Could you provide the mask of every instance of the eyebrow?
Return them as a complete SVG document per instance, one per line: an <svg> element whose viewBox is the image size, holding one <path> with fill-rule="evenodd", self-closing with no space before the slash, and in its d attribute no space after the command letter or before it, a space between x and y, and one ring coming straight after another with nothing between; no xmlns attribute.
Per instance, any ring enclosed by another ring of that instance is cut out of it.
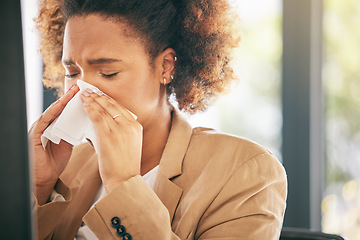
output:
<svg viewBox="0 0 360 240"><path fill-rule="evenodd" d="M97 64L102 64L106 63L104 64L109 63L119 62L122 60L110 58L100 58L98 59L92 59L88 60L88 64L92 65Z"/></svg>
<svg viewBox="0 0 360 240"><path fill-rule="evenodd" d="M110 58L99 58L97 59L90 59L87 61L89 65L103 64L107 64L116 62L120 62L122 60ZM63 65L67 66L71 66L76 64L71 60L63 60Z"/></svg>

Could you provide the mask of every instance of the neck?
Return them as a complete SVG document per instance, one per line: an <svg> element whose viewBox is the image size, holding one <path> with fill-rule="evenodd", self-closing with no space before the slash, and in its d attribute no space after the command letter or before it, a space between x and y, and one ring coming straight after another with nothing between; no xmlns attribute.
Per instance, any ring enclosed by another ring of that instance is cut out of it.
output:
<svg viewBox="0 0 360 240"><path fill-rule="evenodd" d="M171 124L171 111L168 106L157 112L143 127L143 141L141 163L141 175L145 174L159 164L160 160L166 144L170 132Z"/></svg>

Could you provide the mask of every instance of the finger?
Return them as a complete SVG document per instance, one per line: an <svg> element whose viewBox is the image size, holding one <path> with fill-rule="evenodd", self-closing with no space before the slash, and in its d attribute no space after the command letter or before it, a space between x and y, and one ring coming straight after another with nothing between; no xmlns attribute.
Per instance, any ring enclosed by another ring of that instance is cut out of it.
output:
<svg viewBox="0 0 360 240"><path fill-rule="evenodd" d="M115 116L120 114L121 117L126 119L132 122L132 121L136 120L136 116L135 118L127 109L120 105L120 104L110 97L99 91L95 93L97 94L91 94L91 95L96 102L103 107L105 111L107 111L112 118Z"/></svg>
<svg viewBox="0 0 360 240"><path fill-rule="evenodd" d="M38 120L36 120L31 126L28 132L29 136L33 131L33 130L36 125Z"/></svg>
<svg viewBox="0 0 360 240"><path fill-rule="evenodd" d="M42 115L38 122L38 126L36 127L39 127L39 125L45 127L44 129L56 118L58 117L63 110L67 104L75 95L79 90L79 87L75 84L68 92L55 102L50 105Z"/></svg>
<svg viewBox="0 0 360 240"><path fill-rule="evenodd" d="M114 106L117 111L120 111L121 114L129 120L132 121L137 120L137 116L133 113L131 112L120 104L110 97L109 96L107 100Z"/></svg>
<svg viewBox="0 0 360 240"><path fill-rule="evenodd" d="M32 132L36 135L42 135L43 132L50 124L52 122L59 116L67 104L75 95L79 90L78 86L74 85L68 92L59 99L50 105L40 117L36 123L35 124L31 131ZM39 136L33 136L36 138Z"/></svg>
<svg viewBox="0 0 360 240"><path fill-rule="evenodd" d="M65 102L65 105L73 98L80 89L79 88L77 85L73 85L60 99L64 104Z"/></svg>
<svg viewBox="0 0 360 240"><path fill-rule="evenodd" d="M104 109L104 108L97 103L88 92L84 91L81 96L83 103L84 108L89 118L92 122L99 136L100 134L109 134L110 132L110 126L114 124L114 121L110 121L112 120L110 116Z"/></svg>
<svg viewBox="0 0 360 240"><path fill-rule="evenodd" d="M98 94L92 95L94 100L95 101L101 106L102 106L107 113L108 113L113 123L115 121L119 123L124 122L122 123L127 122L134 121L134 118L125 114L125 111L123 111L121 106L115 101L109 97L101 93L96 93Z"/></svg>

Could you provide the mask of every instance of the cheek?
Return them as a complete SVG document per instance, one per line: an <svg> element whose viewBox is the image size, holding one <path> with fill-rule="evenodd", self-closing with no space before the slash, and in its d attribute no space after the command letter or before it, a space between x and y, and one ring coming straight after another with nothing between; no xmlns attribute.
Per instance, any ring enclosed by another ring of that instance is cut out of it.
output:
<svg viewBox="0 0 360 240"><path fill-rule="evenodd" d="M132 84L131 83L127 83L122 79L120 80L112 80L105 82L105 81L100 84L96 84L96 88L97 87L107 95L114 99L117 102L121 105L127 108L131 107L133 105L132 102L134 99L136 95L136 90Z"/></svg>
<svg viewBox="0 0 360 240"><path fill-rule="evenodd" d="M146 75L142 73L136 75L132 74L128 74L126 78L124 77L118 80L110 81L97 87L103 92L111 97L121 105L138 115L146 109L153 108L150 106L159 101L160 86L154 79L151 75Z"/></svg>

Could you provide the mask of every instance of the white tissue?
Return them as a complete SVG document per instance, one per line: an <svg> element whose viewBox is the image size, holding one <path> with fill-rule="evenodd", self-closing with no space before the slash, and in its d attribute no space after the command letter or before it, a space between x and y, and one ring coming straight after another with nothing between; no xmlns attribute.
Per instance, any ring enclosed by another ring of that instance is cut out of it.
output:
<svg viewBox="0 0 360 240"><path fill-rule="evenodd" d="M92 85L78 79L77 84L79 86L80 90L68 103L58 118L51 123L45 130L41 138L42 145L44 150L49 140L54 143L59 144L61 139L73 145L79 145L86 138L90 140L94 146L96 151L97 142L95 129L92 123L88 117L83 107L83 102L80 96L84 90L88 88L95 92L100 90Z"/></svg>
<svg viewBox="0 0 360 240"><path fill-rule="evenodd" d="M78 80L77 83L80 89L78 93L69 101L62 112L57 119L56 119L46 128L41 137L42 146L45 150L47 144L49 140L56 144L60 143L61 139L73 145L78 145L83 142L84 139L89 139L92 143L97 153L97 143L96 132L93 124L87 115L83 107L83 102L80 96L84 90L88 88L95 92L101 91L98 88L81 80ZM128 110L127 110L134 118L136 121L137 116Z"/></svg>

